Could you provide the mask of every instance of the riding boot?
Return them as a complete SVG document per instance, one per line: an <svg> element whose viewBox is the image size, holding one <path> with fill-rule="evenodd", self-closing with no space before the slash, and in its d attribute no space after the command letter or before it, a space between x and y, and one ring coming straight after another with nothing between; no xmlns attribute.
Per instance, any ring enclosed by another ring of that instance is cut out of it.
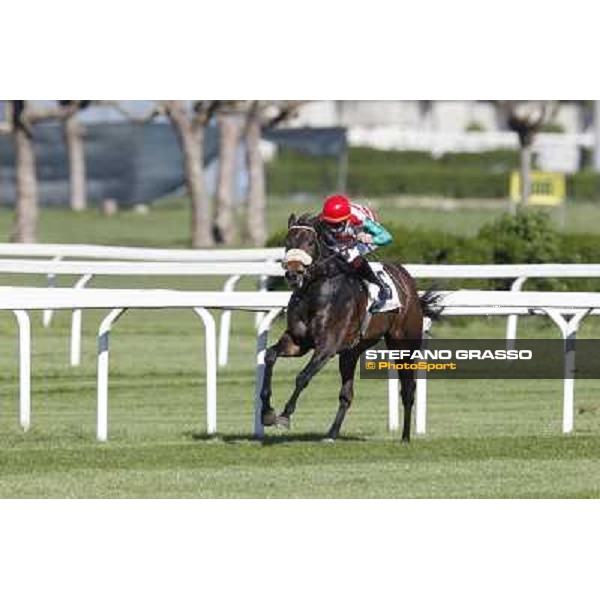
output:
<svg viewBox="0 0 600 600"><path fill-rule="evenodd" d="M378 296L369 309L371 313L376 312L382 308L388 300L392 298L392 293L389 287L381 278L378 274L373 271L368 261L362 257L358 257L350 263L355 270L356 274L363 279L378 286L379 290Z"/></svg>

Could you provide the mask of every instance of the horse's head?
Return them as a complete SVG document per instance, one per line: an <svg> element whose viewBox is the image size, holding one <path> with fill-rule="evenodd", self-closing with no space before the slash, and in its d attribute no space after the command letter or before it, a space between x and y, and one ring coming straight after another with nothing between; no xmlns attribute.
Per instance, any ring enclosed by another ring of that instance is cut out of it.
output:
<svg viewBox="0 0 600 600"><path fill-rule="evenodd" d="M304 283L308 268L319 258L320 252L316 218L309 215L302 215L297 218L293 213L288 219L288 232L285 241L285 255L284 260L285 276L292 289L299 289Z"/></svg>

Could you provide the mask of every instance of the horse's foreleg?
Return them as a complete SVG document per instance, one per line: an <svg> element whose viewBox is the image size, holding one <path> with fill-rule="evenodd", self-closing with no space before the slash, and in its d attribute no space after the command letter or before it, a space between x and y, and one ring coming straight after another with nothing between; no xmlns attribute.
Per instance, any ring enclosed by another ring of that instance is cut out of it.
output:
<svg viewBox="0 0 600 600"><path fill-rule="evenodd" d="M414 400L416 384L414 378L414 372L410 371L407 375L400 378L401 384L401 395L403 407L403 419L402 442L410 442L410 435L412 411Z"/></svg>
<svg viewBox="0 0 600 600"><path fill-rule="evenodd" d="M300 356L306 353L307 349L303 349L297 344L293 340L289 333L285 332L277 343L268 348L265 353L265 368L261 392L260 395L262 406L261 412L263 425L268 426L275 425L276 421L276 415L270 401L272 394L272 375L275 362L279 356L284 356L288 357L295 356Z"/></svg>
<svg viewBox="0 0 600 600"><path fill-rule="evenodd" d="M343 421L352 402L354 392L353 389L355 370L360 353L352 350L349 350L340 354L339 361L339 368L342 384L339 395L339 407L334 420L327 434L326 439L334 440L338 437Z"/></svg>
<svg viewBox="0 0 600 600"><path fill-rule="evenodd" d="M284 427L289 428L291 415L295 412L297 400L300 394L310 381L325 365L332 357L333 353L318 348L314 353L307 365L302 369L296 378L296 383L294 391L286 404L282 413L277 418L277 425Z"/></svg>

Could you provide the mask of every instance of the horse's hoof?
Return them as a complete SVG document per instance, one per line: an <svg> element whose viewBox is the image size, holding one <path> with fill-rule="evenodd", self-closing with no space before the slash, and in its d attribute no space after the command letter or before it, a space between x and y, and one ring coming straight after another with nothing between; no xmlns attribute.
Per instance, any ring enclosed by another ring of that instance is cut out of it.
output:
<svg viewBox="0 0 600 600"><path fill-rule="evenodd" d="M401 439L401 443L405 444L409 444L410 442L410 438L408 437L402 437Z"/></svg>
<svg viewBox="0 0 600 600"><path fill-rule="evenodd" d="M269 411L261 415L262 424L265 426L271 426L276 425L277 419L276 413L272 410Z"/></svg>
<svg viewBox="0 0 600 600"><path fill-rule="evenodd" d="M286 429L290 430L290 419L283 415L281 415L276 417L276 426L279 428Z"/></svg>
<svg viewBox="0 0 600 600"><path fill-rule="evenodd" d="M326 437L321 440L323 444L324 443L328 444L332 444L336 441L335 438L331 437Z"/></svg>

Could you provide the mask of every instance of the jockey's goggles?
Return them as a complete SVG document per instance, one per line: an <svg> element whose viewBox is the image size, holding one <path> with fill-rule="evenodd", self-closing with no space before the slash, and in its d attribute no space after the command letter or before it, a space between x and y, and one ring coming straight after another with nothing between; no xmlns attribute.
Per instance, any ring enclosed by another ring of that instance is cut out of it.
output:
<svg viewBox="0 0 600 600"><path fill-rule="evenodd" d="M344 230L346 226L346 221L342 221L338 223L329 223L329 226L332 231L336 232L340 232Z"/></svg>

